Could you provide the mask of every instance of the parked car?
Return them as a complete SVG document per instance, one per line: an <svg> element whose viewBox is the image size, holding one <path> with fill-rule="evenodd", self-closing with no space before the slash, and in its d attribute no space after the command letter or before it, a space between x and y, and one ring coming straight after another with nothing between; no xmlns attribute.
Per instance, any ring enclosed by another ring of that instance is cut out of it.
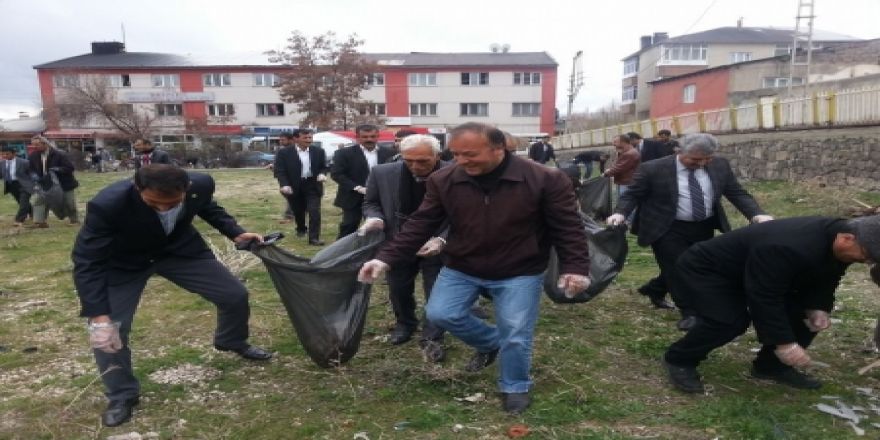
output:
<svg viewBox="0 0 880 440"><path fill-rule="evenodd" d="M245 151L235 156L231 162L230 167L264 167L275 162L275 156L276 155L260 151Z"/></svg>

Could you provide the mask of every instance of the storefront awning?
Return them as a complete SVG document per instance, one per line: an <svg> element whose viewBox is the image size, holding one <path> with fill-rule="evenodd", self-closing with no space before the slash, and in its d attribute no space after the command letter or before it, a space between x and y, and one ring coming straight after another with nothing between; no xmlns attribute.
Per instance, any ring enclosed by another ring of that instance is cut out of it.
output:
<svg viewBox="0 0 880 440"><path fill-rule="evenodd" d="M44 136L50 139L90 139L94 138L95 134L95 130L78 130L71 129L67 130L50 130L45 132Z"/></svg>

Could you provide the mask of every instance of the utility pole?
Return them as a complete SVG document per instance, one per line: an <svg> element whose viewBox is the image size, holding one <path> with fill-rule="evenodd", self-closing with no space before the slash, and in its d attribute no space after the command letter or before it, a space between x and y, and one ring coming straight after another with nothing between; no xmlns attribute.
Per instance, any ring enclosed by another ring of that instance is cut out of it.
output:
<svg viewBox="0 0 880 440"><path fill-rule="evenodd" d="M576 97L583 84L583 51L581 50L577 52L573 58L573 63L568 92L568 104L566 120L570 120L573 110L573 104ZM568 124L566 124L566 129L568 128Z"/></svg>

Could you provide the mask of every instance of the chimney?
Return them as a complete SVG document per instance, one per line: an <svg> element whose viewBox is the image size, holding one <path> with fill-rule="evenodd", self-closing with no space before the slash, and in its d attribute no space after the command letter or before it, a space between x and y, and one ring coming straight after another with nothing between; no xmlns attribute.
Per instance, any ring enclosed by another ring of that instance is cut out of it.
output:
<svg viewBox="0 0 880 440"><path fill-rule="evenodd" d="M91 44L92 54L99 55L105 55L123 53L125 52L125 48L124 43L112 41L108 42L92 42Z"/></svg>
<svg viewBox="0 0 880 440"><path fill-rule="evenodd" d="M739 19L737 21L737 28L742 28L743 22L743 17L739 17Z"/></svg>
<svg viewBox="0 0 880 440"><path fill-rule="evenodd" d="M653 44L658 44L667 39L668 39L668 33L666 32L655 32L653 35Z"/></svg>
<svg viewBox="0 0 880 440"><path fill-rule="evenodd" d="M650 35L644 35L640 37L640 49L644 49L648 47L652 44L652 36Z"/></svg>

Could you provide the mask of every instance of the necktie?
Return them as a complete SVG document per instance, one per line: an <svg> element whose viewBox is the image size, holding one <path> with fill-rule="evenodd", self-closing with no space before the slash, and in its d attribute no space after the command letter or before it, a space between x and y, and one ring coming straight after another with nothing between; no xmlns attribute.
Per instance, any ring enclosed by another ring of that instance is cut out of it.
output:
<svg viewBox="0 0 880 440"><path fill-rule="evenodd" d="M688 169L688 183L692 206L693 221L700 221L706 219L706 210L704 198L704 194L699 182L696 178L694 169Z"/></svg>
<svg viewBox="0 0 880 440"><path fill-rule="evenodd" d="M142 165L149 165L150 163L150 154L144 154L142 157Z"/></svg>

